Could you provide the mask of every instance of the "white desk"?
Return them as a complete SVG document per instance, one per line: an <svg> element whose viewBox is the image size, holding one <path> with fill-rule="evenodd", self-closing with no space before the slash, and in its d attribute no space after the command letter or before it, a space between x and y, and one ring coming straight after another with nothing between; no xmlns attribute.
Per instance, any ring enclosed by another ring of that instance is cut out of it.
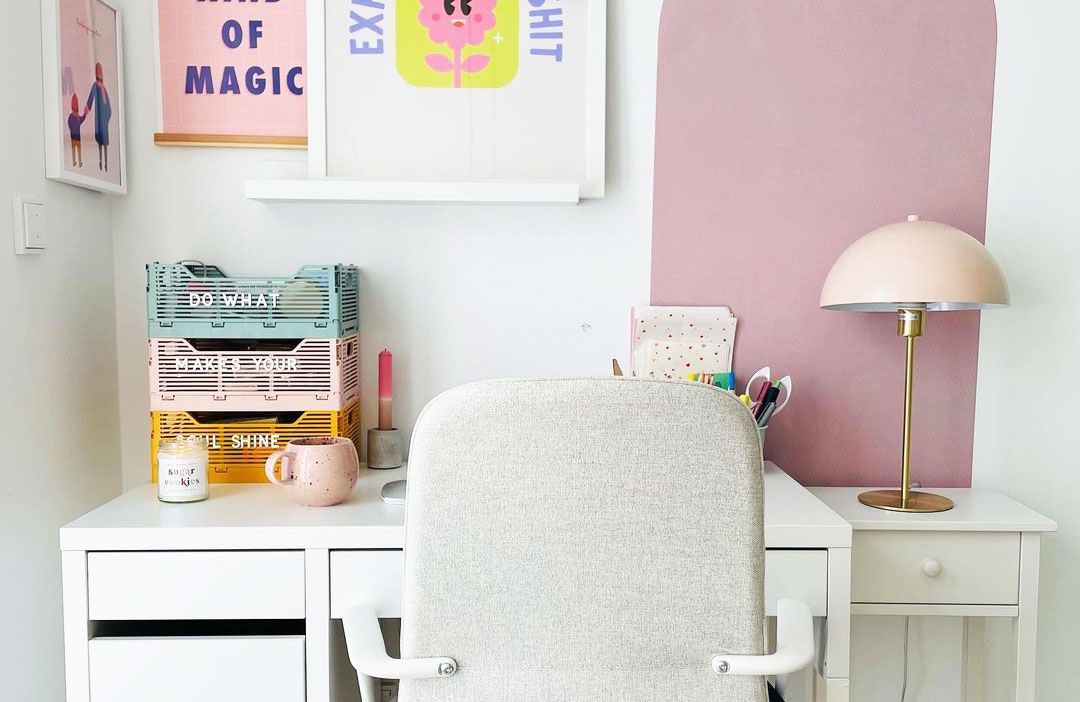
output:
<svg viewBox="0 0 1080 702"><path fill-rule="evenodd" d="M191 620L303 620L303 637L200 638L197 649L211 662L216 651L237 661L235 665L203 666L204 675L223 678L204 680L199 702L219 702L210 690L241 684L270 652L279 679L262 702L303 702L294 685L300 679L308 702L340 702L356 694L332 684L332 668L342 665L333 619L353 601L373 601L382 617L397 617L400 611L401 550L404 543L404 507L385 505L380 498L381 485L404 476L403 469L386 472L364 471L352 500L341 506L319 509L294 506L277 487L261 485L214 486L209 501L186 506L158 503L153 484L137 488L61 528L68 702L133 702L148 698L173 700L154 686L168 685L178 699L186 693L163 667L184 641L174 637L126 639L100 635L107 623ZM796 597L809 602L824 629L820 674L784 681L789 701L847 702L849 685L851 525L771 463L765 477L766 598L772 610L778 597ZM127 692L101 687L125 669ZM138 673L123 663L139 658ZM163 659L151 655L159 646Z"/></svg>
<svg viewBox="0 0 1080 702"><path fill-rule="evenodd" d="M852 613L871 615L934 615L967 617L965 639L967 664L962 683L964 700L985 701L1005 689L1014 690L1016 702L1033 702L1035 698L1036 630L1041 532L1057 531L1055 522L996 492L973 489L935 489L955 502L954 510L931 514L905 514L873 509L858 503L859 488L810 488L813 493L853 525L852 558ZM986 641L980 629L984 617L1012 618L1016 663L1005 677L994 669L984 669L978 659Z"/></svg>

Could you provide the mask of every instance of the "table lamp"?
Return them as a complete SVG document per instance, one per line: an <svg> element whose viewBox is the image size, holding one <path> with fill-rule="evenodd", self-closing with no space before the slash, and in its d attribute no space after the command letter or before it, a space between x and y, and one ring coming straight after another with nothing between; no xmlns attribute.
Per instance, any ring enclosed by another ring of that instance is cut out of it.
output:
<svg viewBox="0 0 1080 702"><path fill-rule="evenodd" d="M980 310L1004 307L1009 304L1008 286L1001 268L984 246L965 232L945 224L922 220L913 214L907 221L884 226L863 236L848 247L835 262L824 283L820 300L821 308L831 310L873 312L892 312L898 314L898 334L906 339L906 359L901 480L899 490L875 490L859 495L860 502L874 508L903 512L940 512L953 508L953 502L942 495L911 491L910 483L911 427L914 374L915 342L922 333L926 311Z"/></svg>

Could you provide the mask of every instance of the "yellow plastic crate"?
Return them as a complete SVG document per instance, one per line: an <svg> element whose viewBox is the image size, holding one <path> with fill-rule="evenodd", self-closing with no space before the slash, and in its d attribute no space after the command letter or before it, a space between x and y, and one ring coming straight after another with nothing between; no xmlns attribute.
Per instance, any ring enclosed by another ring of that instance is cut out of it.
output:
<svg viewBox="0 0 1080 702"><path fill-rule="evenodd" d="M248 413L235 413L239 420L223 419L216 415L209 422L198 413L171 411L151 412L152 434L151 438L152 480L157 481L157 455L160 442L180 438L200 440L209 447L210 483L266 483L265 462L272 452L283 449L288 442L295 439L317 437L346 437L352 439L359 449L361 428L359 401L341 411L308 411L300 413L284 413L269 419L247 419Z"/></svg>

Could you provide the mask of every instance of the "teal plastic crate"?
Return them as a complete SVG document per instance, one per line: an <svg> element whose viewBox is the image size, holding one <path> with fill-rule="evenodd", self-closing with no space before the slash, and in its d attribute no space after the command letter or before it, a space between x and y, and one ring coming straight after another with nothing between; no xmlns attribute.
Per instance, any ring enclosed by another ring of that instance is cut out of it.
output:
<svg viewBox="0 0 1080 702"><path fill-rule="evenodd" d="M346 337L358 332L358 268L350 265L312 265L302 267L291 277L257 278L228 277L216 266L194 262L166 263L155 262L147 264L147 293L148 337L287 339Z"/></svg>

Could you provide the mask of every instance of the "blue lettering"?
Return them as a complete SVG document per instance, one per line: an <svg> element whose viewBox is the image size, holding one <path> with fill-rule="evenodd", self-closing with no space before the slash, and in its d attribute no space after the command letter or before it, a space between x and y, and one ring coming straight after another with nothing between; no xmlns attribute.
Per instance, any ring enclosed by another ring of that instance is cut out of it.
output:
<svg viewBox="0 0 1080 702"><path fill-rule="evenodd" d="M213 82L211 73L210 66L203 66L197 67L189 64L186 71L185 94L191 94L195 93L200 94L214 94Z"/></svg>
<svg viewBox="0 0 1080 702"><path fill-rule="evenodd" d="M286 82L289 90L291 93L298 96L303 94L303 88L297 84L297 79L302 73L302 67L293 67L287 74Z"/></svg>
<svg viewBox="0 0 1080 702"><path fill-rule="evenodd" d="M262 20L253 20L249 22L249 46L253 49L257 48L257 40L263 36L262 27L263 23Z"/></svg>
<svg viewBox="0 0 1080 702"><path fill-rule="evenodd" d="M537 29L554 28L563 26L562 15L562 8L551 8L547 9L530 10L529 14L531 18L542 18L538 20L534 19L530 21L530 29Z"/></svg>
<svg viewBox="0 0 1080 702"><path fill-rule="evenodd" d="M236 20L228 20L222 25L221 34L223 43L229 48L234 49L238 47L243 41L241 24Z"/></svg>
<svg viewBox="0 0 1080 702"><path fill-rule="evenodd" d="M382 39L377 40L374 44L366 41L358 43L355 39L350 39L349 44L351 54L380 54L384 53L384 43Z"/></svg>
<svg viewBox="0 0 1080 702"><path fill-rule="evenodd" d="M245 82L248 92L255 95L261 95L265 89L266 82L263 76L264 72L260 67L255 66L248 69Z"/></svg>
<svg viewBox="0 0 1080 702"><path fill-rule="evenodd" d="M351 54L384 54L383 30L382 23L385 16L380 12L371 16L365 16L354 10L350 10L349 14L351 22L349 29L350 35L368 31L373 35L372 40L350 37L349 42L349 50ZM351 5L369 8L377 11L385 9L385 3L381 0L351 0Z"/></svg>
<svg viewBox="0 0 1080 702"><path fill-rule="evenodd" d="M530 54L541 56L550 56L554 57L556 62L561 62L563 58L563 44L559 43L552 48L534 48L530 50Z"/></svg>
<svg viewBox="0 0 1080 702"><path fill-rule="evenodd" d="M556 62L561 62L563 58L563 42L564 35L561 28L564 26L561 7L534 9L529 11L530 21L530 40L545 40L553 43L549 46L541 48L534 47L530 49L530 54L542 56L553 56ZM545 0L530 0L530 4L534 7L539 7L544 4ZM552 31L535 31L537 30L554 30Z"/></svg>
<svg viewBox="0 0 1080 702"><path fill-rule="evenodd" d="M381 14L368 18L360 15L354 11L350 11L350 17L353 21L349 29L350 33L354 33L366 29L374 32L381 37L383 33L381 25L384 16Z"/></svg>
<svg viewBox="0 0 1080 702"><path fill-rule="evenodd" d="M236 72L235 67L231 66L225 66L222 72L222 78L219 90L220 94L232 93L235 94L240 94L240 87Z"/></svg>

